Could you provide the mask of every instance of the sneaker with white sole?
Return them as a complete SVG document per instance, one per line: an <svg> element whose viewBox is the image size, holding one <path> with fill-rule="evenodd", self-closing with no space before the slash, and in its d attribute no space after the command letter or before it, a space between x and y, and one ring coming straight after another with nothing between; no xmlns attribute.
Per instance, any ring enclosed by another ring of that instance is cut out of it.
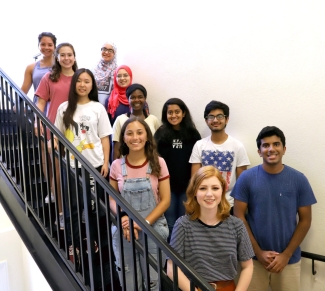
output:
<svg viewBox="0 0 325 291"><path fill-rule="evenodd" d="M64 221L63 214L59 214L59 221L60 229L63 230L64 230L65 226L64 228ZM57 221L55 221L55 225L57 225Z"/></svg>
<svg viewBox="0 0 325 291"><path fill-rule="evenodd" d="M50 197L51 195L51 203L55 202L55 198L53 194L51 193ZM49 202L49 196L48 194L45 198L45 203L48 204Z"/></svg>
<svg viewBox="0 0 325 291"><path fill-rule="evenodd" d="M70 244L69 249L69 260L73 263L75 262L74 257L72 244L71 246ZM76 254L77 258L76 263L79 264L80 260L79 248L77 246L76 248Z"/></svg>

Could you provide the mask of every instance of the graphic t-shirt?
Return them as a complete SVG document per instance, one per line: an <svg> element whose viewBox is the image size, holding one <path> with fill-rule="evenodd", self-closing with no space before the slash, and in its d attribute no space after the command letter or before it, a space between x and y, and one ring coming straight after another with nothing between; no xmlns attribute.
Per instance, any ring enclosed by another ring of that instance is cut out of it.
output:
<svg viewBox="0 0 325 291"><path fill-rule="evenodd" d="M189 161L191 163L200 163L204 166L211 165L217 168L221 172L223 177L226 180L227 186L226 198L232 206L234 199L230 195L231 191L235 185L236 179L236 168L238 167L250 165L250 161L249 160L245 149L242 143L236 139L228 135L228 139L222 144L216 144L211 141L211 135L207 137L200 140L194 145L193 149L192 154Z"/></svg>
<svg viewBox="0 0 325 291"><path fill-rule="evenodd" d="M80 152L84 155L87 160L96 168L104 164L104 156L101 138L112 134L112 129L104 106L98 102L90 101L90 102L82 105L78 104L73 117L74 124L70 128L66 129L63 122L63 114L68 106L68 102L64 102L59 106L57 116L55 121L55 125L76 148ZM74 156L70 153L70 163L73 168L75 165ZM81 168L81 164L77 165Z"/></svg>
<svg viewBox="0 0 325 291"><path fill-rule="evenodd" d="M154 136L157 144L157 149L161 157L163 157L167 164L170 175L170 184L172 193L176 194L185 192L189 182L191 175L191 164L189 163L189 159L191 155L193 147L196 142L201 139L199 132L195 129L190 130L190 137L186 138L187 139L183 138L182 132L178 130L173 130L171 135L168 136L168 138L163 135L166 130L162 125L156 132Z"/></svg>

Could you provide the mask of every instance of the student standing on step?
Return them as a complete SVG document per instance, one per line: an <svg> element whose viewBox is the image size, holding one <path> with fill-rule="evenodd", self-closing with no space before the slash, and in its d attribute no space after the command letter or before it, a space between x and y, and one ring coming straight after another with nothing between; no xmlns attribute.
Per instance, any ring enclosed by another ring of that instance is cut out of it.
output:
<svg viewBox="0 0 325 291"><path fill-rule="evenodd" d="M254 254L247 231L243 222L230 214L230 205L226 198L226 182L219 171L214 166L206 166L199 169L192 177L186 192L187 194L187 200L185 204L186 214L178 219L174 226L170 244L203 278L218 290L222 291L247 290L252 276L253 268L252 258ZM182 291L190 291L190 281L178 267L178 282L179 286ZM167 260L167 273L170 278L174 280L173 265L173 261ZM237 274L237 268L238 260L241 266L241 271L237 286L235 286L234 279ZM196 291L201 290L196 287Z"/></svg>
<svg viewBox="0 0 325 291"><path fill-rule="evenodd" d="M41 59L27 66L25 72L24 76L24 80L21 89L27 95L31 87L33 84L34 92L36 91L41 80L44 75L51 70L54 63L55 59L54 53L56 48L56 36L49 32L42 32L38 37L38 41L39 49L42 55ZM34 103L38 102L34 96Z"/></svg>
<svg viewBox="0 0 325 291"><path fill-rule="evenodd" d="M157 154L154 140L150 129L146 122L141 119L136 117L132 117L125 122L122 128L120 138L120 151L123 156L112 163L110 174L110 183L115 190L120 193L133 208L166 240L169 233L166 218L165 220L164 213L170 204L170 197L169 174L165 161ZM121 220L123 231L123 245L126 286L128 291L135 290L134 281L135 274L137 274L138 290L159 290L158 275L156 271L150 266L150 288L143 286L145 269L143 256L136 250L135 257L133 255L132 244L129 243L130 239L130 233L129 218L126 214L122 214ZM119 233L117 226L112 226L113 244L113 248L116 259L116 265L122 283L121 264L121 259ZM134 222L134 235L140 244L144 245L142 230L138 224ZM148 247L149 253L157 259L157 247L152 240L148 239ZM110 196L110 207L112 212L116 215L117 207L115 200ZM137 260L136 261L137 270L133 270L133 259Z"/></svg>
<svg viewBox="0 0 325 291"><path fill-rule="evenodd" d="M108 136L113 133L110 125L107 113L104 107L99 101L97 88L93 73L90 70L82 68L77 70L74 74L72 78L68 101L62 103L59 107L55 122L55 125L88 161L100 172L103 177L108 178L109 166L109 149L110 145ZM77 214L77 205L76 192L72 184L72 213L73 231L76 238L79 238ZM70 166L75 169L75 163L74 156L70 151ZM100 186L96 192L99 197L103 199L103 191ZM55 137L55 148L58 149L58 141ZM78 163L79 169L78 173L81 175L81 163ZM77 239L75 246L79 248L79 240ZM83 197L79 197L79 201L83 201ZM66 218L71 215L68 212ZM98 244L95 243L95 250ZM79 190L78 194L81 194Z"/></svg>
<svg viewBox="0 0 325 291"><path fill-rule="evenodd" d="M75 56L75 51L72 45L68 43L62 43L56 48L55 55L55 61L51 71L43 76L35 94L39 98L37 102L37 106L43 113L47 103L50 102L50 104L46 115L49 120L54 124L58 108L62 103L68 100L69 91L72 77L77 68L77 64ZM56 177L53 177L52 173L51 158L47 157L48 161L50 178L48 180L51 186L51 195L47 197L45 203L49 203L49 200L54 201L54 195L57 194L59 214L59 221L60 229L64 229L64 223L62 210L62 206L60 184L59 164L57 159L55 159ZM50 139L49 129L47 133L43 133L43 125L40 129L41 134L45 136L47 141ZM42 160L45 165L45 150L43 144L42 149ZM54 191L54 179L56 182L57 193L53 193ZM38 134L37 124L35 120L35 134ZM46 176L46 166L43 167L45 176ZM50 143L47 144L50 148Z"/></svg>
<svg viewBox="0 0 325 291"><path fill-rule="evenodd" d="M166 162L170 174L171 196L171 202L170 206L165 213L169 228L169 238L170 238L175 221L181 216L185 214L185 208L183 203L186 201L186 191L191 175L191 164L188 162L194 145L201 137L194 124L188 108L184 102L178 98L170 98L163 106L161 119L163 124L156 132L154 136L157 143L157 149L159 154Z"/></svg>
<svg viewBox="0 0 325 291"><path fill-rule="evenodd" d="M300 291L301 250L299 246L305 237L310 227L312 218L312 206L316 201L313 191L306 177L300 172L282 163L282 158L286 151L286 142L284 134L280 129L274 126L267 126L262 129L256 140L259 155L262 159L262 164L245 171L238 180L231 194L235 198L234 214L243 221L248 231L254 249L255 255L253 262L254 266L253 278L248 291L268 291L270 286L273 291Z"/></svg>
<svg viewBox="0 0 325 291"><path fill-rule="evenodd" d="M205 121L211 131L211 135L198 141L193 148L193 150L189 161L192 165L192 175L202 166L212 165L220 171L227 184L226 191L227 191L226 196L231 206L233 206L233 199L230 195L236 181L244 170L246 170L250 162L243 144L238 140L226 133L226 127L229 121L229 117L230 111L228 106L222 102L213 100L206 105L204 113Z"/></svg>

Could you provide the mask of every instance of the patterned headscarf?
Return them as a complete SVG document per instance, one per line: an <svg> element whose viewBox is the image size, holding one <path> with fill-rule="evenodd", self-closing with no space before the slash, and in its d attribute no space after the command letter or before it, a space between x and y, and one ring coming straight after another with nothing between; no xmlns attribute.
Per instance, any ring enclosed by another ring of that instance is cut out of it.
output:
<svg viewBox="0 0 325 291"><path fill-rule="evenodd" d="M113 78L114 76L115 69L117 68L117 60L116 62L117 50L116 45L112 42L107 42L104 44L108 44L112 46L114 51L114 56L112 60L108 62L104 61L102 58L94 69L93 71L96 82L98 88L101 88L107 81L109 77Z"/></svg>
<svg viewBox="0 0 325 291"><path fill-rule="evenodd" d="M121 103L125 105L129 105L128 99L126 96L126 91L127 87L120 87L117 82L117 75L120 69L122 69L126 70L130 77L130 84L132 84L132 72L131 70L128 66L124 65L120 65L115 71L114 76L114 85L113 89L109 98L108 108L108 112L112 117L113 118L115 117L115 113L119 103Z"/></svg>

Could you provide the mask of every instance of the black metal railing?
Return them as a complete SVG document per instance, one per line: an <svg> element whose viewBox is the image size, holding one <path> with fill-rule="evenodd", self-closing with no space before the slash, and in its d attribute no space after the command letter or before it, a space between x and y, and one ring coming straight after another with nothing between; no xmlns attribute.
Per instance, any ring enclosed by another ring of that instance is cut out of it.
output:
<svg viewBox="0 0 325 291"><path fill-rule="evenodd" d="M303 251L301 253L302 257L307 258L312 260L312 275L316 275L317 271L315 269L315 261L318 261L325 262L325 256L312 253Z"/></svg>
<svg viewBox="0 0 325 291"><path fill-rule="evenodd" d="M167 256L173 261L175 273L178 266L191 282L191 291L197 286L204 290L213 290L211 286L166 243L162 238L109 184L100 174L51 123L8 76L0 68L0 164L1 168L17 193L26 213L26 219L32 219L37 222L44 236L51 244L82 290L119 290L119 282L115 268L112 242L111 225L116 225L120 231L120 245L123 246L120 211L115 218L110 211L109 202L109 197L113 198L118 206L118 210L122 208L129 217L131 227L134 220L141 228L145 243L141 245L131 235L131 243L133 247L133 256L136 252L142 255L146 264L144 277L148 285L150 276L149 271L149 266L153 267L158 273L159 281L159 290L178 290L176 278L173 283L167 276L162 257ZM151 256L148 252L147 243L149 239L153 241L159 251L157 257ZM48 150L54 147L54 135L58 138L59 146L57 151ZM61 230L59 220L61 210L63 214L64 230ZM125 276L122 271L122 290L126 290ZM70 165L69 153L74 155L74 164ZM55 201L51 204L51 191ZM50 203L45 203L47 195Z"/></svg>

